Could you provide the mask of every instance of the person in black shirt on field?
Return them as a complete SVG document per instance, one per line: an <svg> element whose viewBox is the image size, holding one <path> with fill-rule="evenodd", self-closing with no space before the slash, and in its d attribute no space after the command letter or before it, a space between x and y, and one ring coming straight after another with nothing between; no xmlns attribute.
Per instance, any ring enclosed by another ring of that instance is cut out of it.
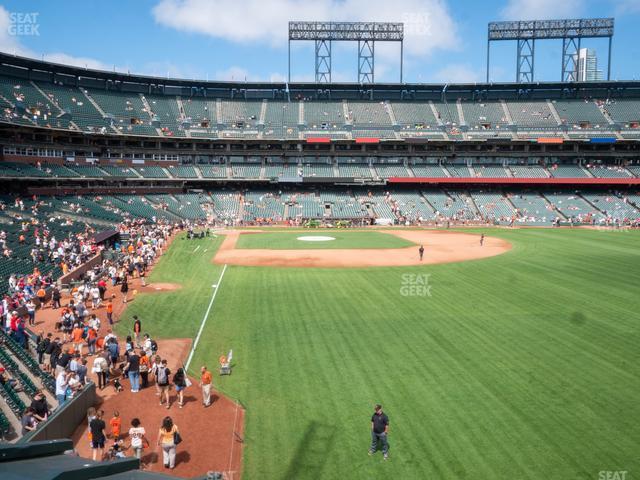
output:
<svg viewBox="0 0 640 480"><path fill-rule="evenodd" d="M424 247L422 244L419 248L419 256L421 262L423 259L424 251Z"/></svg>
<svg viewBox="0 0 640 480"><path fill-rule="evenodd" d="M373 455L377 451L379 442L381 442L384 461L388 459L388 450L389 448L387 439L389 424L388 416L382 411L382 406L379 404L375 406L375 411L371 419L372 431L371 435L372 439L371 445L369 451L369 455Z"/></svg>

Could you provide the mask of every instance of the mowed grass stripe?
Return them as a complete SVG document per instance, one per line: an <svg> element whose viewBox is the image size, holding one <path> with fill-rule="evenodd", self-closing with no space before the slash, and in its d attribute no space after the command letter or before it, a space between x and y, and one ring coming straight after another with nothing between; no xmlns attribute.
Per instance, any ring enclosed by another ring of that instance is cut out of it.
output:
<svg viewBox="0 0 640 480"><path fill-rule="evenodd" d="M330 270L229 267L202 341L207 348L196 354L194 365L213 359L233 346L237 364L232 377L216 378L216 385L246 405L245 478L440 478L449 479L470 478L597 478L599 470L639 470L640 462L635 452L640 438L637 398L640 391L637 344L640 309L636 276L640 262L637 250L639 233L612 235L592 231L499 229L484 232L513 242L513 250L501 256L465 263L407 268ZM391 417L391 461L366 456L372 403L382 401ZM401 297L402 273L431 273L432 297Z"/></svg>

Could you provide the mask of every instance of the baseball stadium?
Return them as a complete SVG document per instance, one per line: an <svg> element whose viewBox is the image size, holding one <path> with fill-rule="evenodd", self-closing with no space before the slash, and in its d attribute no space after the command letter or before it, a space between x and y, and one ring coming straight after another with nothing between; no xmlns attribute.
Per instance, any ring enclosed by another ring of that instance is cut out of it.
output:
<svg viewBox="0 0 640 480"><path fill-rule="evenodd" d="M629 9L627 18L586 18L490 21L474 41L486 46L486 75L473 82L419 81L409 16L403 22L365 21L359 16L299 20L287 12L280 46L262 45L287 59L287 74L280 80L214 80L96 68L34 54L37 43L52 39L45 15L8 13L28 7L7 4L11 44L18 52L0 46L0 170L0 479L17 479L459 479L640 479L640 282L640 81L611 79L612 57L638 48L612 41L640 11ZM554 45L554 69L562 63L561 80L540 80L534 60L537 45ZM495 81L491 66L507 43L517 45L515 80ZM180 20L189 1L163 0L154 9L158 30ZM295 69L298 41L313 45L314 76L297 79ZM340 61L357 42L358 79L342 80ZM596 70L590 40L607 52L605 70ZM390 56L385 44L398 49L393 73L375 71ZM178 9L161 23L157 9L168 4ZM508 0L505 4L539 5L547 2ZM446 2L426 0L424 7L445 8ZM96 52L119 48L115 45L94 46ZM243 16L241 4L226 7Z"/></svg>

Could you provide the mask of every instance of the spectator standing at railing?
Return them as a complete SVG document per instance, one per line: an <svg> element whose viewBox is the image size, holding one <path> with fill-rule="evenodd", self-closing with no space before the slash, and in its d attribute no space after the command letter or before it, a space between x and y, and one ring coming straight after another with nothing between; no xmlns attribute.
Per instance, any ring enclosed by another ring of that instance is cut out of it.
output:
<svg viewBox="0 0 640 480"><path fill-rule="evenodd" d="M59 405L61 405L65 402L67 395L67 389L69 380L72 374L68 368L59 372L56 377L56 387L55 392Z"/></svg>

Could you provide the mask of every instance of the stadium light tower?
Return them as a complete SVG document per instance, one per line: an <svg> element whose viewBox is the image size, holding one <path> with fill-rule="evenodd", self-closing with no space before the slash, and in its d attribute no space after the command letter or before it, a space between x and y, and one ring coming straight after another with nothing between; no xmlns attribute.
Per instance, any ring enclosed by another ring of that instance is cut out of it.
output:
<svg viewBox="0 0 640 480"><path fill-rule="evenodd" d="M490 57L490 46L492 41L517 41L517 51L516 82L534 82L534 64L535 40L561 39L563 42L561 72L561 81L568 82L577 81L578 63L577 56L580 49L582 38L609 38L607 65L607 80L610 80L612 39L614 31L614 18L594 18L588 19L512 21L496 22L489 22L488 28L486 79L489 83Z"/></svg>
<svg viewBox="0 0 640 480"><path fill-rule="evenodd" d="M376 41L400 42L400 84L403 79L403 55L404 23L372 22L319 22L293 21L289 24L288 65L288 81L291 82L291 41L315 41L315 82L320 83L331 83L331 54L333 41L358 41L358 83L374 83L374 54Z"/></svg>

